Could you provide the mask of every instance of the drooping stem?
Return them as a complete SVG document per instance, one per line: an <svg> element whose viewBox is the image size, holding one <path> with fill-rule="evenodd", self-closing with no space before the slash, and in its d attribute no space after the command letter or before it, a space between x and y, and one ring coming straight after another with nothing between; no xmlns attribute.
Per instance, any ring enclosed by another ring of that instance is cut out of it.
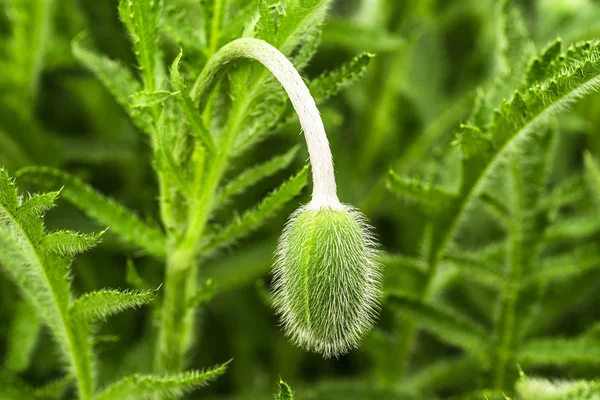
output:
<svg viewBox="0 0 600 400"><path fill-rule="evenodd" d="M211 59L192 89L192 97L200 100L200 108L203 109L207 96L223 69L231 62L241 58L249 58L260 62L277 78L284 88L297 114L304 133L312 166L313 182L313 195L310 207L317 208L337 208L341 206L337 197L332 157L324 127L317 106L301 76L290 61L278 50L266 42L258 39L246 38L233 41L225 46Z"/></svg>
<svg viewBox="0 0 600 400"><path fill-rule="evenodd" d="M226 169L235 135L240 130L245 113L255 99L254 90L263 83L264 76L256 80L245 96L233 105L228 123L217 151L212 157L210 165L204 176L202 189L189 208L186 229L179 239L170 238L164 293L155 359L156 369L161 372L182 370L184 362L184 356L190 345L194 320L194 309L189 307L189 300L196 288L188 283L196 277L199 244L214 206L214 200L222 177ZM211 91L221 75L232 62L243 57L259 61L279 80L288 95L299 118L307 143L313 173L313 198L307 207L337 209L343 207L337 197L332 157L324 127L314 100L302 78L290 61L276 48L261 40L245 38L233 41L220 49L212 56L195 83L191 92L192 99L199 102L199 113L203 112Z"/></svg>

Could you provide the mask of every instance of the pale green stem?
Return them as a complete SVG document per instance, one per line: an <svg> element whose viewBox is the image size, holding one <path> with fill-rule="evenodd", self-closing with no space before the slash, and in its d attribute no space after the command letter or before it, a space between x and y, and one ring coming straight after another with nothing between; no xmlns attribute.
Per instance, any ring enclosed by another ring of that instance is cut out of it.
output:
<svg viewBox="0 0 600 400"><path fill-rule="evenodd" d="M187 228L180 240L172 240L170 246L164 291L165 295L162 308L155 362L159 371L176 371L183 368L185 354L191 342L190 338L194 321L192 308L188 307L189 301L196 287L188 282L195 279L200 241L214 206L214 200L222 177L226 169L235 135L240 130L245 114L253 100L253 89L249 88L249 94L239 102L234 105L229 117L229 121L218 150L203 181L203 186L196 199L189 209ZM203 111L209 98L210 92L227 66L237 59L246 58L257 60L267 68L279 81L286 91L299 118L307 142L313 173L313 197L308 207L321 208L338 208L342 207L337 197L332 157L322 121L314 100L302 78L288 59L277 49L262 40L245 38L236 40L223 47L212 56L194 85L191 92L192 99L199 102L199 113ZM259 87L263 79L258 79L254 85Z"/></svg>

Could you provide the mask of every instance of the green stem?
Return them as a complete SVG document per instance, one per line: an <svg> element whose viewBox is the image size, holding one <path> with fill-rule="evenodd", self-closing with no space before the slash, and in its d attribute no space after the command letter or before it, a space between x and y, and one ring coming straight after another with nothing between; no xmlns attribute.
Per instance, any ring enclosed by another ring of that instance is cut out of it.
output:
<svg viewBox="0 0 600 400"><path fill-rule="evenodd" d="M505 388L508 363L514 358L516 333L516 310L519 298L519 284L522 280L523 270L523 235L521 229L522 203L521 195L522 191L518 170L518 163L514 161L511 165L512 199L512 213L517 221L508 227L510 236L508 249L507 278L503 290L499 293L498 312L498 317L496 321L496 337L501 339L496 353L495 371L493 384L495 389L501 390Z"/></svg>
<svg viewBox="0 0 600 400"><path fill-rule="evenodd" d="M257 60L266 67L244 94L239 96L231 111L228 124L218 149L202 182L202 189L192 194L185 231L180 237L173 237L170 232L170 250L166 269L165 296L163 303L155 364L159 371L176 371L182 369L184 356L190 345L189 336L194 322L193 308L189 307L189 300L196 286L185 283L195 279L201 239L213 209L220 182L228 164L231 149L237 132L241 130L244 118L268 75L267 70L278 79L286 91L297 113L304 132L313 168L314 189L312 203L319 207L341 205L337 199L332 158L322 122L314 101L301 77L289 60L275 48L262 40L254 39L238 39L223 47L211 57L191 90L192 99L199 102L199 113L203 112L212 89L227 66L236 59L247 58ZM195 163L204 162L203 157L198 157ZM194 170L201 171L203 166L196 165Z"/></svg>

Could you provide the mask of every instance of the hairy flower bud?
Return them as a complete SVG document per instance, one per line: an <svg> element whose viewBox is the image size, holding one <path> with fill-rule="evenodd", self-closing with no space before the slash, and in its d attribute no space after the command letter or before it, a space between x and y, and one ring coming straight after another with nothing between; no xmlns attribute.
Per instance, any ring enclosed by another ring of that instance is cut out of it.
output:
<svg viewBox="0 0 600 400"><path fill-rule="evenodd" d="M279 242L274 269L274 305L287 335L297 344L308 350L322 354L326 358L343 354L358 346L362 337L373 325L377 315L381 290L381 274L376 245L372 238L371 229L361 214L353 208L344 205L334 208L311 208L309 204L293 213L284 230Z"/></svg>

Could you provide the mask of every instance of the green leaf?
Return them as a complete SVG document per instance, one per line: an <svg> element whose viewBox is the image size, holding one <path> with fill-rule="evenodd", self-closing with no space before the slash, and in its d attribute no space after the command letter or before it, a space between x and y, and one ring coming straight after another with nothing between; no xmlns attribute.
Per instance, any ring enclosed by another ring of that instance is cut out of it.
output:
<svg viewBox="0 0 600 400"><path fill-rule="evenodd" d="M216 150L216 146L213 138L205 126L197 106L192 100L188 89L179 71L179 67L183 54L181 51L172 64L170 72L171 82L173 88L177 93L177 99L183 111L187 121L196 136L202 143L206 147L209 152L214 153Z"/></svg>
<svg viewBox="0 0 600 400"><path fill-rule="evenodd" d="M582 274L592 269L600 268L600 251L597 245L578 246L571 250L544 258L535 268L527 279L533 282L537 281L558 280L562 280Z"/></svg>
<svg viewBox="0 0 600 400"><path fill-rule="evenodd" d="M76 300L71 307L70 312L73 318L80 319L87 321L103 320L110 316L114 315L130 308L136 308L149 303L153 300L156 294L156 290L136 291L123 291L111 289L103 289L103 290L87 293Z"/></svg>
<svg viewBox="0 0 600 400"><path fill-rule="evenodd" d="M399 196L415 202L426 211L433 214L437 214L443 212L449 208L455 200L455 196L452 194L434 186L415 180L405 180L390 170L387 184L389 189Z"/></svg>
<svg viewBox="0 0 600 400"><path fill-rule="evenodd" d="M462 274L478 282L493 288L496 288L502 285L504 278L504 247L498 247L502 252L499 257L495 254L489 254L477 252L455 251L450 251L445 255L445 260L456 266Z"/></svg>
<svg viewBox="0 0 600 400"><path fill-rule="evenodd" d="M257 32L257 38L261 39L270 43L274 41L276 34L276 23L270 8L265 0L259 0L259 19L256 26Z"/></svg>
<svg viewBox="0 0 600 400"><path fill-rule="evenodd" d="M294 394L289 385L284 382L285 381L281 380L279 382L279 392L275 397L276 400L294 400Z"/></svg>
<svg viewBox="0 0 600 400"><path fill-rule="evenodd" d="M324 73L309 82L308 86L311 94L316 101L322 101L334 95L344 88L352 84L364 75L374 55L366 53L358 56L336 69Z"/></svg>
<svg viewBox="0 0 600 400"><path fill-rule="evenodd" d="M131 96L142 89L139 82L131 72L125 67L119 63L83 47L81 38L76 38L72 44L72 50L75 57L87 68L95 74L98 78L110 92L119 104L128 110L132 107Z"/></svg>
<svg viewBox="0 0 600 400"><path fill-rule="evenodd" d="M257 229L265 223L267 219L275 213L285 204L298 195L305 186L307 182L308 172L308 167L304 167L303 170L291 178L277 189L270 194L255 208L247 212L240 217L236 217L231 223L216 234L208 239L208 243L203 246L203 251L213 251L231 244L235 241L247 235L252 231Z"/></svg>
<svg viewBox="0 0 600 400"><path fill-rule="evenodd" d="M29 218L38 218L43 216L45 212L54 206L54 202L59 197L60 192L50 192L39 194L34 195L29 198L23 202L19 208L18 212L24 219Z"/></svg>
<svg viewBox="0 0 600 400"><path fill-rule="evenodd" d="M600 396L600 383L595 381L561 381L536 378L523 377L517 383L516 388L521 400L597 400Z"/></svg>
<svg viewBox="0 0 600 400"><path fill-rule="evenodd" d="M11 95L22 97L18 100L27 108L32 106L37 92L45 62L46 56L51 45L51 31L52 23L58 3L53 0L32 0L28 1L9 1L4 10L10 17L9 29L11 30L11 38L7 42L8 57L10 61L12 79L16 84L16 89Z"/></svg>
<svg viewBox="0 0 600 400"><path fill-rule="evenodd" d="M18 373L24 372L28 368L34 350L37 343L42 325L42 321L35 306L25 299L21 299L16 306L14 316L7 340L7 348L5 362L5 368L11 371Z"/></svg>
<svg viewBox="0 0 600 400"><path fill-rule="evenodd" d="M527 71L526 81L528 86L532 86L536 83L541 82L552 77L556 73L560 71L560 62L559 58L562 48L562 42L560 38L558 38L541 52L542 53L531 62Z"/></svg>
<svg viewBox="0 0 600 400"><path fill-rule="evenodd" d="M497 16L499 28L497 44L499 52L497 59L498 68L497 75L491 86L486 89L486 101L493 106L501 102L504 98L509 97L514 89L520 87L526 75L527 64L535 53L535 48L528 34L525 22L521 13L513 0L504 0L497 3ZM489 116L486 116L486 121L490 122L491 112Z"/></svg>
<svg viewBox="0 0 600 400"><path fill-rule="evenodd" d="M585 152L584 156L585 166L585 175L587 183L591 190L597 203L600 203L600 167L593 157L590 152Z"/></svg>
<svg viewBox="0 0 600 400"><path fill-rule="evenodd" d="M79 397L90 398L93 391L92 366L89 336L86 327L71 319L68 311L71 301L70 284L67 272L72 260L56 253L55 248L49 248L45 238L42 217L34 213L18 211L21 205L14 185L5 170L0 170L0 261L5 269L49 327L59 347L63 362L68 366L70 371L77 379Z"/></svg>
<svg viewBox="0 0 600 400"><path fill-rule="evenodd" d="M405 41L398 35L384 30L379 27L368 27L347 19L331 17L327 19L322 38L324 46L337 47L341 47L356 51L367 51L377 53L381 53L399 51L405 45Z"/></svg>
<svg viewBox="0 0 600 400"><path fill-rule="evenodd" d="M41 387L37 387L34 392L37 399L51 400L59 400L63 398L64 394L69 387L73 380L73 377L70 375L66 375L62 377L57 379Z"/></svg>
<svg viewBox="0 0 600 400"><path fill-rule="evenodd" d="M161 53L159 48L158 39L158 32L159 16L161 1L157 0L120 0L119 7L119 15L129 32L135 51L146 91L153 92L161 88L162 78L159 63Z"/></svg>
<svg viewBox="0 0 600 400"><path fill-rule="evenodd" d="M203 305L209 302L213 299L217 292L217 287L213 279L209 278L196 290L196 292L193 297L189 300L188 305L188 309L194 309L198 306Z"/></svg>
<svg viewBox="0 0 600 400"><path fill-rule="evenodd" d="M434 246L437 259L441 260L452 241L457 231L469 214L471 201L478 197L495 170L509 151L517 149L536 131L546 124L550 118L582 96L596 90L600 84L600 48L597 42L588 42L571 47L564 56L561 72L552 78L526 90L524 96L517 92L510 101L504 102L494 116L494 121L485 134L477 127L463 128L457 139L463 153L462 177L460 196L448 218L437 222Z"/></svg>
<svg viewBox="0 0 600 400"><path fill-rule="evenodd" d="M331 0L292 0L286 3L285 16L280 20L274 40L272 44L280 50L284 54L289 56L303 43L307 43L307 37L314 37L315 31L320 31L320 26L325 19L326 13L332 2Z"/></svg>
<svg viewBox="0 0 600 400"><path fill-rule="evenodd" d="M13 375L9 372L0 369L0 397L4 400L38 400L39 398L34 395L34 390L23 382L16 376Z"/></svg>
<svg viewBox="0 0 600 400"><path fill-rule="evenodd" d="M99 243L104 232L94 235L86 235L64 230L51 233L44 236L44 246L56 253L62 256L70 258L76 255L87 251L95 246Z"/></svg>
<svg viewBox="0 0 600 400"><path fill-rule="evenodd" d="M157 398L164 398L179 397L186 393L199 388L204 387L224 373L228 366L228 362L218 367L205 371L189 371L171 375L157 376L159 375L140 375L136 374L125 378L111 385L95 397L95 400L112 400L117 398L124 400L141 400Z"/></svg>
<svg viewBox="0 0 600 400"><path fill-rule="evenodd" d="M164 257L166 249L165 238L158 228L147 225L129 211L114 201L104 196L73 176L55 169L44 167L28 167L21 170L16 174L21 178L49 187L63 187L61 195L77 207L81 209L90 217L107 226L130 243L141 247L153 255L159 257Z"/></svg>
<svg viewBox="0 0 600 400"><path fill-rule="evenodd" d="M144 91L142 92L137 92L131 96L132 100L132 107L137 108L144 108L153 106L164 102L175 94L168 91L160 91L150 92Z"/></svg>
<svg viewBox="0 0 600 400"><path fill-rule="evenodd" d="M600 219L596 210L592 212L584 212L580 215L570 216L565 216L553 222L548 228L545 233L544 238L547 241L572 240L587 238L600 232Z"/></svg>
<svg viewBox="0 0 600 400"><path fill-rule="evenodd" d="M413 374L402 380L402 387L417 392L432 391L435 389L445 388L449 386L453 386L469 380L473 378L474 371L477 371L479 367L479 362L476 358L465 356L461 356L450 359L446 359L436 360L431 364L421 368Z"/></svg>
<svg viewBox="0 0 600 400"><path fill-rule="evenodd" d="M286 168L291 164L298 152L300 146L295 146L286 153L274 157L265 163L257 165L244 171L239 175L234 178L223 187L216 200L216 204L226 204L231 198L240 194L263 179L269 177Z"/></svg>
<svg viewBox="0 0 600 400"><path fill-rule="evenodd" d="M396 294L392 294L387 298L386 303L394 309L401 313L411 315L425 329L429 331L443 341L460 347L474 354L479 354L484 350L487 339L487 334L483 327L455 311L437 306L425 304L418 300L409 297Z"/></svg>
<svg viewBox="0 0 600 400"><path fill-rule="evenodd" d="M595 339L585 338L562 338L532 339L521 346L518 353L519 361L527 365L557 365L582 364L595 364L600 363L600 343Z"/></svg>

